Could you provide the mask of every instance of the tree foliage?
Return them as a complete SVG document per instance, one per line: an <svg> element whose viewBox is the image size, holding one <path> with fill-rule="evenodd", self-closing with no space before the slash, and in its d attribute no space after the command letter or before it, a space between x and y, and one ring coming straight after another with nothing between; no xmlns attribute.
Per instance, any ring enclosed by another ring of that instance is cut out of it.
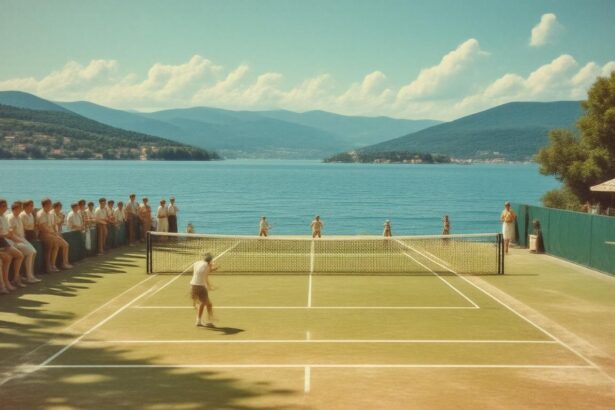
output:
<svg viewBox="0 0 615 410"><path fill-rule="evenodd" d="M589 90L587 100L581 103L585 113L577 121L578 133L560 129L551 130L549 137L550 141L549 145L540 150L536 158L540 166L540 172L546 175L553 175L565 184L562 189L547 193L543 198L543 203L547 206L562 208L573 208L586 201L594 201L598 200L597 194L590 191L590 187L615 177L615 71L607 78L599 77ZM608 201L608 196L601 197L602 202Z"/></svg>

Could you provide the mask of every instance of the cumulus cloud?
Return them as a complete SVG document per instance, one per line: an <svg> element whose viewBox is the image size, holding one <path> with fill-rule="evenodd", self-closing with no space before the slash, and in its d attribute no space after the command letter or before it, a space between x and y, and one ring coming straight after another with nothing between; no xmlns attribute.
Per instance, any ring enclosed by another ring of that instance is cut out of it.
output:
<svg viewBox="0 0 615 410"><path fill-rule="evenodd" d="M548 13L542 15L539 23L532 28L530 41L529 45L533 47L539 47L551 42L556 35L563 27L557 20L556 14Z"/></svg>
<svg viewBox="0 0 615 410"><path fill-rule="evenodd" d="M581 67L572 56L565 54L541 66L532 72L525 78L517 74L507 73L482 89L479 93L465 97L454 106L459 112L478 111L492 106L514 101L544 101L584 99L587 91L598 76L606 76L615 70L615 62L611 61L601 67L596 62L590 62Z"/></svg>
<svg viewBox="0 0 615 410"><path fill-rule="evenodd" d="M155 63L144 73L122 73L120 65L116 60L93 60L85 65L72 61L40 78L26 77L0 81L0 90L20 90L33 93L45 98L64 101L85 100L120 109L154 110L194 106L210 106L231 109L285 109L300 111L319 109L350 115L385 115L404 118L431 118L449 120L510 101L541 101L561 99L582 99L597 76L606 76L615 70L615 60L601 64L594 62L578 63L572 56L564 54L524 75L516 73L506 73L490 83L475 79L472 74L473 63L484 53L475 39L469 39L441 58L439 64L423 69L414 80L404 86L395 85L383 71L375 70L349 83L341 84L328 73L320 73L289 85L282 72L252 72L248 64L225 68L197 54L178 64Z"/></svg>
<svg viewBox="0 0 615 410"><path fill-rule="evenodd" d="M450 86L460 84L455 82L459 77L479 56L488 54L480 49L479 42L475 39L471 38L460 45L454 50L445 55L437 65L427 68L421 70L417 78L407 85L403 86L397 94L397 99L401 101L442 97L443 95L450 96Z"/></svg>

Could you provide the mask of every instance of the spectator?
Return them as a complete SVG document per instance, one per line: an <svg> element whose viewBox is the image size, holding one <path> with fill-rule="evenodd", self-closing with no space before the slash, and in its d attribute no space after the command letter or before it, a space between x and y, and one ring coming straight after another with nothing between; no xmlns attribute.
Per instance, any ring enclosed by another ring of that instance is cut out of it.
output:
<svg viewBox="0 0 615 410"><path fill-rule="evenodd" d="M11 212L7 217L10 232L15 239L15 246L24 256L26 276L26 283L36 283L41 281L34 274L34 263L37 253L36 249L32 245L26 238L23 224L20 218L20 215L23 210L22 203L17 201L12 204L11 208Z"/></svg>
<svg viewBox="0 0 615 410"><path fill-rule="evenodd" d="M107 208L106 210L108 218L107 219L109 224L115 225L116 221L115 222L114 208L114 204L115 204L114 200L109 200L107 203Z"/></svg>
<svg viewBox="0 0 615 410"><path fill-rule="evenodd" d="M119 201L116 208L115 209L113 215L114 215L115 223L119 229L120 226L125 223L126 219L123 201Z"/></svg>
<svg viewBox="0 0 615 410"><path fill-rule="evenodd" d="M61 234L63 230L63 226L65 222L65 216L62 212L62 203L58 201L53 204L53 210L55 218L56 230L56 232Z"/></svg>
<svg viewBox="0 0 615 410"><path fill-rule="evenodd" d="M160 205L157 210L157 231L160 232L168 232L169 225L168 224L168 217L166 205L166 202L163 198L160 202Z"/></svg>
<svg viewBox="0 0 615 410"><path fill-rule="evenodd" d="M36 232L35 219L33 213L34 208L34 204L32 200L26 200L23 204L23 209L19 216L23 226L25 234L25 238L31 243L36 241Z"/></svg>
<svg viewBox="0 0 615 410"><path fill-rule="evenodd" d="M385 220L384 224L383 235L385 237L392 237L391 224L390 220Z"/></svg>
<svg viewBox="0 0 615 410"><path fill-rule="evenodd" d="M510 242L515 240L515 226L516 214L511 208L510 202L506 201L505 204L505 208L501 214L500 220L503 224L502 226L502 230L504 242L505 253L508 254Z"/></svg>
<svg viewBox="0 0 615 410"><path fill-rule="evenodd" d="M56 230L55 220L55 216L53 212L51 199L45 197L41 203L42 207L37 214L36 221L40 239L43 244L44 252L44 264L46 272L59 272L56 266L56 262L59 251L62 250L62 262L61 269L68 269L72 268L68 260L68 255L69 245Z"/></svg>
<svg viewBox="0 0 615 410"><path fill-rule="evenodd" d="M96 219L94 213L94 203L90 201L87 205L87 209L85 211L85 217L84 222L86 226L87 230L88 229L96 225Z"/></svg>
<svg viewBox="0 0 615 410"><path fill-rule="evenodd" d="M98 255L103 255L108 233L107 228L108 219L106 203L106 198L99 198L99 207L96 208L94 215L96 225L97 233Z"/></svg>
<svg viewBox="0 0 615 410"><path fill-rule="evenodd" d="M6 277L8 279L10 266L12 261L12 258L8 251L9 246L6 240L0 237L0 294L9 294L8 280L3 279Z"/></svg>
<svg viewBox="0 0 615 410"><path fill-rule="evenodd" d="M142 200L143 202L139 208L138 213L139 219L141 223L142 231L142 236L141 240L144 241L147 234L151 229L152 222L151 209L148 203L148 198L143 198Z"/></svg>
<svg viewBox="0 0 615 410"><path fill-rule="evenodd" d="M167 210L168 222L168 231L173 233L177 233L178 231L177 218L177 214L179 210L175 204L175 199L172 195L170 198L170 205L169 205Z"/></svg>
<svg viewBox="0 0 615 410"><path fill-rule="evenodd" d="M16 286L21 287L25 287L21 280L20 271L24 256L14 245L18 238L10 232L9 224L5 214L8 208L7 201L3 199L0 199L0 246L3 252L9 254L12 261L14 275L13 280ZM11 283L9 277L9 272L10 266L6 266L2 273L4 283L9 290L15 290L16 288Z"/></svg>
<svg viewBox="0 0 615 410"><path fill-rule="evenodd" d="M80 208L78 203L71 203L71 210L68 214L66 219L66 223L69 231L74 231L83 232L84 228L83 220L81 215Z"/></svg>
<svg viewBox="0 0 615 410"><path fill-rule="evenodd" d="M126 216L126 221L128 233L129 245L133 246L136 238L136 228L137 224L138 212L139 207L136 203L136 196L134 193L129 196L129 202L127 203L125 212Z"/></svg>

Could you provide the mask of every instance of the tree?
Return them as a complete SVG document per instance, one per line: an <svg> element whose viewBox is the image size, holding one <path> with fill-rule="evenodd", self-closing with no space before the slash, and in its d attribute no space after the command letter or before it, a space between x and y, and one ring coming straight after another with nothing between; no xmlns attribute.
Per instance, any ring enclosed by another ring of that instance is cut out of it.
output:
<svg viewBox="0 0 615 410"><path fill-rule="evenodd" d="M547 175L553 175L565 184L563 188L546 193L542 200L545 206L564 208L575 208L585 201L595 199L590 187L615 177L615 71L608 77L599 77L589 90L587 101L581 102L585 113L578 120L576 125L580 133L574 133L569 130L557 129L551 130L549 134L550 144L539 151L536 159L540 166L540 173Z"/></svg>

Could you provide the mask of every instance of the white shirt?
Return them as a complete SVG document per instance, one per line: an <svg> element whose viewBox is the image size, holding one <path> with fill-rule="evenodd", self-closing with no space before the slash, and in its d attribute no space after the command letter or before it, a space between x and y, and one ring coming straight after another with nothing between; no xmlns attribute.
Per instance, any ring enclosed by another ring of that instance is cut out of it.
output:
<svg viewBox="0 0 615 410"><path fill-rule="evenodd" d="M163 218L167 217L167 208L163 206L159 206L157 210L157 217L159 218Z"/></svg>
<svg viewBox="0 0 615 410"><path fill-rule="evenodd" d="M9 229L12 229L15 235L16 235L21 239L25 239L25 233L23 224L20 218L11 213L7 216L7 220L9 225Z"/></svg>
<svg viewBox="0 0 615 410"><path fill-rule="evenodd" d="M113 215L115 219L116 223L118 223L118 224L125 221L124 210L120 210L119 208L115 208Z"/></svg>
<svg viewBox="0 0 615 410"><path fill-rule="evenodd" d="M97 207L95 211L94 212L94 217L96 221L96 223L101 224L107 224L107 215L106 208L101 209L100 207Z"/></svg>
<svg viewBox="0 0 615 410"><path fill-rule="evenodd" d="M55 216L54 216L52 211L49 212L49 213L44 210L45 209L41 209L37 212L36 219L38 226L45 225L49 228L48 231L51 232L55 232L55 225L54 227L55 220Z"/></svg>
<svg viewBox="0 0 615 410"><path fill-rule="evenodd" d="M174 205L172 204L168 206L167 211L168 215L171 216L175 216L179 210L176 205Z"/></svg>
<svg viewBox="0 0 615 410"><path fill-rule="evenodd" d="M203 261L199 261L193 264L193 275L190 284L194 286L205 286L205 278L208 273L208 266L207 262Z"/></svg>
<svg viewBox="0 0 615 410"><path fill-rule="evenodd" d="M34 215L31 213L29 214L24 211L22 211L19 216L19 218L23 224L24 230L33 230L35 229L34 222Z"/></svg>
<svg viewBox="0 0 615 410"><path fill-rule="evenodd" d="M125 209L127 213L127 214L131 214L136 215L138 210L138 206L137 206L136 202L128 201L129 202L125 205Z"/></svg>
<svg viewBox="0 0 615 410"><path fill-rule="evenodd" d="M83 227L83 221L80 212L75 212L71 210L68 214L67 219L67 225L70 230L75 231L81 231Z"/></svg>
<svg viewBox="0 0 615 410"><path fill-rule="evenodd" d="M4 236L8 235L9 231L9 223L6 216L4 215L0 215L0 235Z"/></svg>

